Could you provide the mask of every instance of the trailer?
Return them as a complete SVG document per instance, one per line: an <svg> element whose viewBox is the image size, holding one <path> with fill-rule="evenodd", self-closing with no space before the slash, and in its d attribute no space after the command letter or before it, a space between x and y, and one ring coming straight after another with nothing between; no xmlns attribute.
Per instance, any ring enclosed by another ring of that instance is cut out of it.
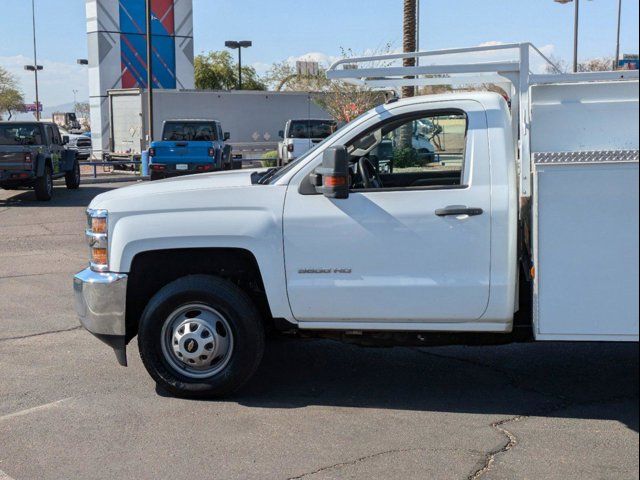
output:
<svg viewBox="0 0 640 480"><path fill-rule="evenodd" d="M261 157L265 152L276 150L278 145L278 134L289 118L329 118L328 114L315 103L311 94L302 92L223 91L175 90L153 90L154 118L154 140L159 140L164 121L180 118L194 118L219 121L230 134L230 144L233 150L234 158L256 159ZM146 91L141 89L125 89L108 91L110 118L110 145L109 152L103 155L108 159L119 160L134 160L139 159L141 152L148 147L147 130L147 108Z"/></svg>

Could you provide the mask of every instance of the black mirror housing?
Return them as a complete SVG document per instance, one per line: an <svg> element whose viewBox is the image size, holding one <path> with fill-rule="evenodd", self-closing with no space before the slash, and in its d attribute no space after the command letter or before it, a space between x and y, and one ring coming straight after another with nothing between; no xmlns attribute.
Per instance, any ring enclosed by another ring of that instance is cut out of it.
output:
<svg viewBox="0 0 640 480"><path fill-rule="evenodd" d="M324 151L323 158L322 167L311 174L311 181L312 185L316 186L316 191L323 194L326 198L343 199L349 198L349 158L346 147L342 146L333 146Z"/></svg>
<svg viewBox="0 0 640 480"><path fill-rule="evenodd" d="M284 139L284 131L282 130L281 129L278 133L279 137L283 139Z"/></svg>
<svg viewBox="0 0 640 480"><path fill-rule="evenodd" d="M70 139L71 138L67 135L63 135L62 138L62 144L65 145L69 143Z"/></svg>
<svg viewBox="0 0 640 480"><path fill-rule="evenodd" d="M230 132L224 132L223 135L223 140L226 141L230 139Z"/></svg>

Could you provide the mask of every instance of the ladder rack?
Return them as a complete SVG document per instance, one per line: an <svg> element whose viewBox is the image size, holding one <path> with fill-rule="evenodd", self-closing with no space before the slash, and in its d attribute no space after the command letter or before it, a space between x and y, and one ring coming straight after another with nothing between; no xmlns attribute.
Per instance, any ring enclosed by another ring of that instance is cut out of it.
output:
<svg viewBox="0 0 640 480"><path fill-rule="evenodd" d="M536 47L530 43L512 43L464 48L358 57L338 60L329 67L327 74L329 79L341 81L366 88L398 91L406 86L450 85L457 88L493 83L504 88L511 100L513 144L517 146L516 156L519 160L520 195L528 198L531 194L531 162L529 122L529 92L532 85L555 83L572 83L638 79L638 71L595 72L566 74ZM401 66L396 64L407 59L413 59L415 66ZM545 73L532 73L532 67L542 68ZM476 61L469 62L470 57Z"/></svg>

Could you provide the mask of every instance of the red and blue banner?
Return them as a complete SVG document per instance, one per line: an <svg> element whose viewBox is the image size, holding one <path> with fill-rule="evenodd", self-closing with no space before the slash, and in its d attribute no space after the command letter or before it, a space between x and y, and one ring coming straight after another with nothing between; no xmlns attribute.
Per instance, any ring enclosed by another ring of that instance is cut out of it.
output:
<svg viewBox="0 0 640 480"><path fill-rule="evenodd" d="M122 88L146 88L147 84L146 25L146 13L145 0L119 0ZM152 64L153 84L154 88L176 89L175 37L174 12L174 0L151 0Z"/></svg>

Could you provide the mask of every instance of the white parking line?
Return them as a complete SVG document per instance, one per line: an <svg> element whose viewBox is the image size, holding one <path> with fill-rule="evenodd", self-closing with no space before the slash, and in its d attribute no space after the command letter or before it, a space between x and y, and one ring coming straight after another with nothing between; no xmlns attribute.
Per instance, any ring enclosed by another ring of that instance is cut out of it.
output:
<svg viewBox="0 0 640 480"><path fill-rule="evenodd" d="M46 404L34 407L16 412L5 415L0 417L0 421L18 417L30 414L36 412L47 410L60 405L72 399L74 397L70 397L59 400ZM0 480L5 480L5 478L0 475ZM6 475L1 470L0 474Z"/></svg>

